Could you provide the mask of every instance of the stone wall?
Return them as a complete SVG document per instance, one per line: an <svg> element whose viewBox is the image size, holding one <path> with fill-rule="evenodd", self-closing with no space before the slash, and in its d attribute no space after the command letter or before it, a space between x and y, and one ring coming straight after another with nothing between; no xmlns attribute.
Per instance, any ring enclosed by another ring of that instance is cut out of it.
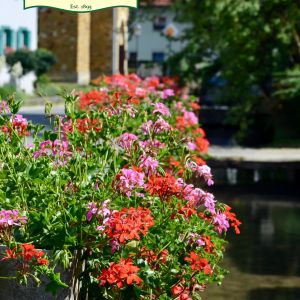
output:
<svg viewBox="0 0 300 300"><path fill-rule="evenodd" d="M113 53L112 49L113 17L113 9L112 8L94 12L91 13L91 33L92 31L91 40L91 55L90 64L91 76L93 79L104 73L107 74L112 74L112 67Z"/></svg>
<svg viewBox="0 0 300 300"><path fill-rule="evenodd" d="M85 295L81 294L81 284L79 280L79 276L85 270L85 262L81 260L81 253L77 252L69 269L65 270L61 266L56 267L55 271L61 273L61 280L69 286L69 288L65 288L59 289L56 296L53 296L50 292L45 292L45 288L49 281L46 277L41 276L42 283L38 288L31 277L28 278L28 286L21 286L16 280L7 278L16 277L16 264L12 261L0 261L0 299L3 300L75 300L86 299ZM0 258L6 255L5 254L6 247L0 245ZM52 251L46 251L50 256Z"/></svg>
<svg viewBox="0 0 300 300"><path fill-rule="evenodd" d="M77 76L76 72L77 64L77 45L78 23L78 14L58 10L49 8L40 8L38 21L39 29L38 47L42 48L46 48L52 51L56 56L58 63L52 67L50 75L53 80L66 81L77 81Z"/></svg>
<svg viewBox="0 0 300 300"><path fill-rule="evenodd" d="M113 73L123 72L127 73L127 48L128 30L127 23L129 15L129 8L111 8L94 12L81 14L71 13L49 8L39 8L39 47L49 49L56 55L58 62L51 70L49 74L52 79L58 81L66 81L77 82L81 84L88 84L90 80L95 78L103 74L109 75Z"/></svg>

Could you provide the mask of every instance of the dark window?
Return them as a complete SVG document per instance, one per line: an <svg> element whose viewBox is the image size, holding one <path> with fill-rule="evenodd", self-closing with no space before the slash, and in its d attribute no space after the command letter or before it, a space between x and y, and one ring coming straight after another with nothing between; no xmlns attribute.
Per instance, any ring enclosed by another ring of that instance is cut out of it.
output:
<svg viewBox="0 0 300 300"><path fill-rule="evenodd" d="M157 31L163 30L166 26L166 17L162 16L159 16L155 18L153 24L153 29Z"/></svg>
<svg viewBox="0 0 300 300"><path fill-rule="evenodd" d="M130 52L129 57L129 61L132 62L136 62L137 58L137 53L135 52Z"/></svg>
<svg viewBox="0 0 300 300"><path fill-rule="evenodd" d="M12 48L13 46L13 31L10 29L5 29L3 32L3 42L4 48Z"/></svg>
<svg viewBox="0 0 300 300"><path fill-rule="evenodd" d="M120 45L119 48L119 70L120 74L124 74L125 72L125 68L124 66L126 54L124 45Z"/></svg>
<svg viewBox="0 0 300 300"><path fill-rule="evenodd" d="M31 45L31 35L29 30L25 29L22 28L21 30L20 28L17 34L17 47L18 49L27 48L29 49Z"/></svg>
<svg viewBox="0 0 300 300"><path fill-rule="evenodd" d="M0 55L4 54L8 54L9 52L13 51L15 45L14 44L14 31L8 27L4 26L1 28L0 26Z"/></svg>
<svg viewBox="0 0 300 300"><path fill-rule="evenodd" d="M152 55L152 61L155 62L161 63L164 62L165 56L166 55L162 52L153 52Z"/></svg>
<svg viewBox="0 0 300 300"><path fill-rule="evenodd" d="M128 66L131 68L133 68L137 66L137 53L135 52L130 52L129 55Z"/></svg>

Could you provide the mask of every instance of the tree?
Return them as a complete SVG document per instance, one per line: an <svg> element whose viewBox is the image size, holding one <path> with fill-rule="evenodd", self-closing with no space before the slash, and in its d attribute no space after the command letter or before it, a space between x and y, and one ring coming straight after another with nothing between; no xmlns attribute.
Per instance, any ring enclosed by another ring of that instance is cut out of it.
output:
<svg viewBox="0 0 300 300"><path fill-rule="evenodd" d="M26 74L34 70L35 66L35 57L34 52L30 51L26 49L21 49L14 52L7 54L6 59L7 64L11 67L15 65L16 63L20 62L22 66L23 70L23 74Z"/></svg>
<svg viewBox="0 0 300 300"><path fill-rule="evenodd" d="M39 77L44 74L45 74L50 70L51 66L55 64L57 61L53 53L50 51L46 49L40 48L35 51L35 72L38 77Z"/></svg>
<svg viewBox="0 0 300 300"><path fill-rule="evenodd" d="M251 130L257 134L257 116L265 116L269 121L273 120L286 101L296 101L295 95L291 95L290 90L295 91L295 85L299 87L300 76L293 81L285 82L289 75L299 69L300 63L300 2L292 0L220 0L216 1L204 0L189 0L181 1L177 0L175 7L179 21L190 23L192 26L185 31L184 39L188 42L185 50L173 58L182 62L176 65L174 72L179 72L183 77L194 81L199 78L198 82L202 88L201 94L205 95L212 85L211 78L221 78L225 83L217 100L232 105L231 114L231 122L239 124L240 130L238 136L240 140L244 140L251 135ZM268 120L263 120L260 126L267 126Z"/></svg>
<svg viewBox="0 0 300 300"><path fill-rule="evenodd" d="M25 49L20 49L8 54L6 57L6 61L11 67L18 62L20 62L22 66L23 70L23 74L26 74L31 71L34 71L38 78L39 77L48 72L52 65L56 64L56 59L53 53L46 49L41 48L34 51L32 51Z"/></svg>

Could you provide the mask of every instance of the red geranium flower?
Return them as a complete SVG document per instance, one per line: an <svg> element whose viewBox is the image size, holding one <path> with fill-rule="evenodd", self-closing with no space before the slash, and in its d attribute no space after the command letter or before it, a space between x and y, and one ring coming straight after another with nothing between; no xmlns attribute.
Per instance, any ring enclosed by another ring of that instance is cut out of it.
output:
<svg viewBox="0 0 300 300"><path fill-rule="evenodd" d="M231 226L233 227L236 233L236 234L240 234L240 229L237 227L239 226L243 223L242 222L236 218L236 214L232 212L231 211L232 208L230 206L226 205L226 211L224 213L229 221L230 221Z"/></svg>
<svg viewBox="0 0 300 300"><path fill-rule="evenodd" d="M48 259L44 258L45 254L43 251L35 249L35 245L31 244L24 243L19 246L20 247L19 249L15 248L6 250L6 257L2 258L2 260L19 259L20 259L26 263L43 265L47 265L49 263Z"/></svg>
<svg viewBox="0 0 300 300"><path fill-rule="evenodd" d="M205 247L204 248L205 252L210 253L211 253L214 247L214 245L211 240L210 236L205 236L204 234L201 238L201 240L205 243Z"/></svg>
<svg viewBox="0 0 300 300"><path fill-rule="evenodd" d="M103 269L101 274L98 278L99 282L100 280L100 285L104 286L107 282L110 284L116 284L117 288L122 288L126 282L127 285L131 285L134 283L139 284L143 281L142 280L137 274L138 270L139 271L138 267L133 265L132 259L130 258L125 259L121 258L119 263L117 264L113 262L110 263L110 267L106 269Z"/></svg>
<svg viewBox="0 0 300 300"><path fill-rule="evenodd" d="M138 258L139 257L145 258L149 265L153 266L151 267L157 266L156 269L159 269L158 263L160 263L165 264L167 260L168 256L169 253L167 249L164 249L158 253L156 253L152 250L145 248L147 247L142 247L140 253L138 254Z"/></svg>
<svg viewBox="0 0 300 300"><path fill-rule="evenodd" d="M200 157L196 156L193 156L192 158L197 164L198 165L200 166L205 165L207 164L205 160Z"/></svg>
<svg viewBox="0 0 300 300"><path fill-rule="evenodd" d="M197 213L197 211L193 208L191 204L187 204L184 206L179 208L178 213L179 214L181 215L186 219L190 218L191 216Z"/></svg>
<svg viewBox="0 0 300 300"><path fill-rule="evenodd" d="M203 271L205 275L206 274L212 274L212 270L207 259L203 258L200 258L197 253L193 252L191 252L188 257L185 257L185 261L187 261L191 263L191 269L194 270Z"/></svg>
<svg viewBox="0 0 300 300"><path fill-rule="evenodd" d="M172 196L174 196L179 195L182 189L177 182L176 178L168 174L164 175L166 176L158 176L160 175L151 176L146 186L146 191L148 191L150 195L154 195L158 196L162 199L168 199Z"/></svg>
<svg viewBox="0 0 300 300"><path fill-rule="evenodd" d="M93 119L93 120L89 118L86 118L82 119L77 119L77 128L80 132L85 133L90 132L88 131L92 131L99 132L102 128L102 124L98 121L100 120Z"/></svg>
<svg viewBox="0 0 300 300"><path fill-rule="evenodd" d="M120 211L115 211L112 216L105 224L106 226L103 232L107 234L108 237L117 240L121 243L125 243L127 240L131 240L135 239L140 240L140 235L145 235L148 231L150 227L154 225L154 221L150 210L146 208L138 207L140 208L124 208Z"/></svg>
<svg viewBox="0 0 300 300"><path fill-rule="evenodd" d="M80 96L80 108L84 110L85 109L89 107L100 107L109 102L109 96L106 92L96 91L98 90L94 90L87 93L81 93Z"/></svg>
<svg viewBox="0 0 300 300"><path fill-rule="evenodd" d="M178 284L174 286L171 289L173 296L174 296L179 300L192 300L191 296L190 298L190 293L189 289L186 288L181 286L181 285Z"/></svg>
<svg viewBox="0 0 300 300"><path fill-rule="evenodd" d="M195 138L195 143L199 152L203 153L207 153L208 152L209 144L208 140L207 139L200 136Z"/></svg>
<svg viewBox="0 0 300 300"><path fill-rule="evenodd" d="M190 102L190 107L195 111L200 110L201 107L200 106L197 102L192 102L191 104Z"/></svg>

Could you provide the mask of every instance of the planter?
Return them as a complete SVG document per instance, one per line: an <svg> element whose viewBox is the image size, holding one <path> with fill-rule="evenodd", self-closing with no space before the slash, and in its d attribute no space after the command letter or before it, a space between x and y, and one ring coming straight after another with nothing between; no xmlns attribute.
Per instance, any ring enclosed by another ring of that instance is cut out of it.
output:
<svg viewBox="0 0 300 300"><path fill-rule="evenodd" d="M57 272L60 272L62 281L69 285L71 287L68 289L59 289L57 296L53 296L49 293L45 291L45 286L48 280L44 278L42 279L46 282L37 287L36 287L35 283L30 279L27 286L22 286L14 280L4 279L0 279L0 299L11 300L70 300L75 300L80 299L80 289L81 285L78 279L80 274L84 268L84 262L80 261L77 256L75 257L71 267L68 271L60 267L57 268ZM14 277L16 273L15 266L13 262L7 261L0 261L0 277ZM1 257L5 250L5 247L1 245L0 249Z"/></svg>

